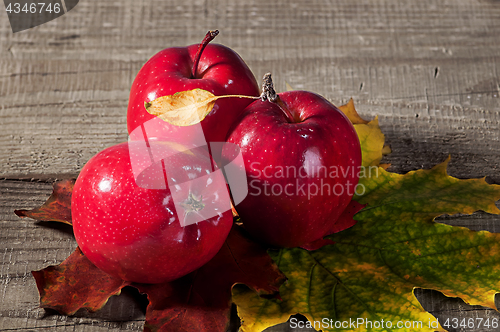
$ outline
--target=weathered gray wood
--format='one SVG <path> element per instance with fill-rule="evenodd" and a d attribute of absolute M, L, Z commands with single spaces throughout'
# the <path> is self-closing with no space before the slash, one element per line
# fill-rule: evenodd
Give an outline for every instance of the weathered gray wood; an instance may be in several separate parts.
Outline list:
<path fill-rule="evenodd" d="M 274 73 L 277 87 L 283 90 L 285 80 L 294 87 L 319 92 L 336 103 L 342 103 L 352 96 L 365 116 L 380 115 L 381 124 L 396 152 L 389 159 L 400 172 L 423 166 L 429 167 L 451 153 L 457 161 L 451 164 L 451 173 L 460 176 L 496 176 L 500 143 L 498 132 L 499 115 L 497 62 L 499 57 L 497 37 L 499 4 L 462 1 L 436 4 L 432 2 L 363 3 L 315 1 L 291 4 L 277 2 L 270 7 L 265 1 L 250 3 L 209 2 L 178 5 L 157 1 L 141 4 L 123 1 L 120 5 L 80 4 L 70 14 L 29 31 L 13 35 L 4 23 L 0 66 L 3 70 L 0 99 L 2 123 L 6 125 L 0 150 L 1 160 L 7 174 L 74 173 L 98 150 L 126 139 L 125 112 L 130 84 L 142 63 L 163 47 L 196 43 L 208 28 L 215 26 L 223 31 L 217 40 L 234 48 L 245 58 L 258 77 L 269 70 Z M 197 24 L 180 24 L 179 15 Z"/>
<path fill-rule="evenodd" d="M 0 16 L 0 178 L 8 179 L 0 182 L 0 243 L 1 265 L 0 330 L 39 329 L 44 326 L 63 331 L 141 330 L 143 314 L 131 297 L 112 298 L 103 311 L 95 314 L 79 313 L 75 319 L 55 315 L 43 318 L 44 312 L 37 308 L 36 288 L 29 272 L 62 261 L 75 247 L 74 238 L 62 229 L 47 228 L 16 217 L 11 211 L 40 204 L 49 196 L 53 179 L 75 176 L 90 157 L 104 148 L 126 140 L 126 112 L 129 88 L 136 73 L 147 59 L 162 48 L 198 43 L 208 29 L 222 30 L 216 41 L 232 47 L 246 60 L 258 79 L 271 70 L 278 90 L 285 91 L 285 81 L 295 88 L 316 91 L 338 105 L 353 97 L 361 114 L 368 118 L 378 115 L 382 129 L 393 150 L 385 159 L 396 173 L 431 167 L 451 154 L 449 174 L 463 178 L 487 176 L 489 182 L 500 183 L 500 145 L 500 2 L 494 0 L 352 1 L 313 0 L 309 1 L 220 0 L 146 1 L 121 0 L 117 2 L 82 1 L 68 14 L 46 24 L 17 34 L 12 34 L 6 15 Z M 499 314 L 490 310 L 465 307 L 441 300 L 438 295 L 418 291 L 418 298 L 431 313 L 465 317 Z M 449 217 L 442 220 L 476 229 L 499 230 L 499 218 L 481 214 L 465 217 Z M 273 331 L 285 331 L 282 326 Z"/>

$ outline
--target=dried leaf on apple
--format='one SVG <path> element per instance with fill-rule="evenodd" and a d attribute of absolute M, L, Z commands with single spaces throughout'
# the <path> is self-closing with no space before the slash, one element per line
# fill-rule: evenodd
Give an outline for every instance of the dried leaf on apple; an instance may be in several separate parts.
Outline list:
<path fill-rule="evenodd" d="M 211 111 L 215 102 L 219 98 L 208 91 L 201 89 L 193 89 L 195 90 L 184 91 L 176 93 L 173 95 L 160 97 L 150 102 L 146 102 L 145 105 L 146 110 L 151 114 L 156 116 L 165 121 L 177 126 L 188 126 L 196 124 L 202 121 Z"/>
<path fill-rule="evenodd" d="M 191 90 L 178 92 L 172 95 L 160 97 L 150 102 L 145 102 L 145 107 L 148 112 L 169 123 L 178 126 L 190 126 L 201 122 L 212 110 L 216 101 L 221 98 L 241 98 L 258 99 L 258 97 L 245 96 L 241 95 L 230 95 L 216 96 L 211 92 L 198 88 Z"/>

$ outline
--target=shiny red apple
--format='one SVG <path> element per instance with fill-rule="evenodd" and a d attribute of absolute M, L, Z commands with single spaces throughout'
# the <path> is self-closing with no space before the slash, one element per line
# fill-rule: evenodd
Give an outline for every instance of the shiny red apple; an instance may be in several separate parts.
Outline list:
<path fill-rule="evenodd" d="M 172 95 L 178 92 L 198 88 L 209 91 L 215 95 L 236 95 L 259 96 L 259 89 L 254 76 L 240 56 L 228 47 L 209 43 L 219 32 L 211 30 L 200 45 L 193 45 L 186 47 L 175 47 L 164 49 L 152 57 L 141 69 L 135 79 L 131 88 L 127 117 L 128 131 L 132 139 L 143 139 L 143 130 L 149 139 L 161 139 L 189 144 L 200 140 L 200 136 L 197 126 L 187 127 L 177 127 L 161 120 L 150 114 L 146 110 L 144 104 L 162 96 Z M 212 111 L 201 123 L 204 134 L 203 140 L 210 142 L 217 142 L 224 141 L 230 126 L 252 100 L 235 98 L 217 100 Z M 140 127 L 147 123 L 145 128 Z"/>
<path fill-rule="evenodd" d="M 77 243 L 88 259 L 104 272 L 126 280 L 142 283 L 159 283 L 174 280 L 191 272 L 208 262 L 222 246 L 232 226 L 232 216 L 229 195 L 224 178 L 218 171 L 214 172 L 210 157 L 201 150 L 187 150 L 167 142 L 146 146 L 145 142 L 129 142 L 110 147 L 94 156 L 83 168 L 74 186 L 71 205 L 74 231 Z"/>
<path fill-rule="evenodd" d="M 303 246 L 320 239 L 331 231 L 333 225 L 349 203 L 356 188 L 361 160 L 360 144 L 353 126 L 344 114 L 327 100 L 316 94 L 304 91 L 281 92 L 275 101 L 265 100 L 256 101 L 248 106 L 228 135 L 227 141 L 239 145 L 242 154 L 249 187 L 247 196 L 236 208 L 246 229 L 257 238 L 270 245 L 281 247 L 294 247 Z M 224 158 L 229 159 L 233 158 L 224 151 Z"/>

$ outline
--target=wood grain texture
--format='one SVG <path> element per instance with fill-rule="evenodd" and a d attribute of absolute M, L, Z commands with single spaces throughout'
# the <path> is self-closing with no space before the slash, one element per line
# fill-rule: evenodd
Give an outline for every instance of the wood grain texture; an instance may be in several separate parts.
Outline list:
<path fill-rule="evenodd" d="M 230 46 L 242 56 L 259 79 L 268 71 L 272 71 L 277 90 L 285 91 L 285 81 L 294 88 L 318 92 L 336 104 L 346 103 L 352 96 L 360 113 L 367 118 L 379 116 L 381 127 L 394 152 L 383 160 L 392 164 L 390 170 L 403 173 L 418 168 L 429 168 L 451 155 L 449 174 L 462 178 L 487 176 L 488 181 L 500 184 L 500 2 L 495 0 L 374 0 L 306 0 L 208 0 L 94 1 L 82 0 L 68 14 L 34 29 L 12 34 L 6 14 L 0 14 L 0 179 L 0 256 L 0 331 L 34 330 L 75 331 L 141 331 L 144 314 L 133 292 L 112 299 L 100 313 L 79 312 L 75 317 L 67 318 L 37 309 L 38 297 L 30 271 L 61 262 L 72 252 L 76 245 L 68 229 L 34 223 L 14 216 L 13 209 L 35 207 L 49 196 L 53 179 L 75 176 L 90 157 L 104 148 L 126 140 L 126 113 L 129 89 L 136 74 L 146 60 L 162 48 L 198 43 L 208 29 L 221 30 L 216 42 Z M 427 310 L 441 317 L 499 317 L 496 311 L 469 307 L 429 291 L 417 290 L 416 294 Z M 447 217 L 443 221 L 472 228 L 499 231 L 500 218 L 481 214 L 464 217 Z M 290 331 L 285 324 L 269 331 Z"/>

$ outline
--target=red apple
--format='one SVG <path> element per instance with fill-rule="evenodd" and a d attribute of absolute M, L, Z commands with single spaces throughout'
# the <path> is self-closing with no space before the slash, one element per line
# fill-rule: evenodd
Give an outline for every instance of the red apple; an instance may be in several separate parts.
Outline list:
<path fill-rule="evenodd" d="M 125 280 L 142 283 L 160 283 L 176 279 L 193 271 L 208 262 L 222 246 L 232 226 L 232 216 L 229 195 L 224 178 L 219 171 L 213 171 L 211 158 L 200 150 L 186 150 L 170 143 L 158 143 L 147 148 L 145 142 L 130 142 L 120 144 L 106 149 L 95 156 L 84 166 L 74 186 L 72 197 L 72 214 L 75 237 L 79 246 L 88 259 L 105 272 Z"/>
<path fill-rule="evenodd" d="M 335 222 L 351 200 L 358 181 L 359 168 L 361 164 L 361 153 L 359 140 L 352 124 L 344 114 L 324 98 L 314 93 L 303 91 L 282 92 L 275 102 L 258 100 L 248 106 L 228 135 L 227 141 L 239 145 L 242 154 L 249 187 L 248 195 L 236 208 L 246 229 L 257 238 L 271 245 L 281 247 L 292 247 L 303 246 L 321 238 L 330 232 Z M 224 151 L 222 156 L 226 159 L 233 158 Z"/>
<path fill-rule="evenodd" d="M 200 139 L 200 135 L 197 126 L 185 127 L 178 127 L 167 123 L 148 113 L 145 108 L 144 104 L 160 97 L 198 88 L 209 91 L 215 95 L 236 95 L 259 96 L 259 88 L 252 73 L 240 56 L 232 50 L 222 45 L 208 44 L 219 32 L 211 30 L 200 45 L 193 45 L 186 47 L 174 47 L 163 50 L 152 57 L 142 68 L 135 79 L 131 88 L 127 117 L 128 130 L 132 140 L 137 139 L 142 140 L 143 130 L 150 139 L 162 139 L 189 144 Z M 233 98 L 217 100 L 212 111 L 201 123 L 204 134 L 203 140 L 210 142 L 224 141 L 230 126 L 252 100 L 246 99 Z M 148 123 L 147 128 L 140 128 L 144 123 Z M 139 136 L 133 134 L 136 128 Z"/>

